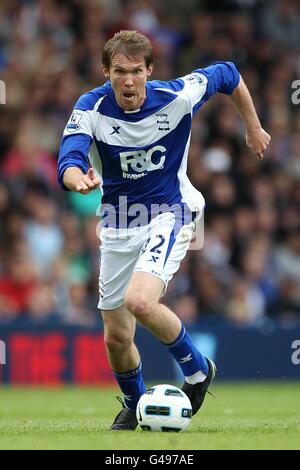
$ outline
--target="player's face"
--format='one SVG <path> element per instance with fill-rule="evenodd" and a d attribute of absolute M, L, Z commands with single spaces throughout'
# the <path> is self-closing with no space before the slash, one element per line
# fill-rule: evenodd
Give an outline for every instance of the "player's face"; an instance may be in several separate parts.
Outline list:
<path fill-rule="evenodd" d="M 103 70 L 106 77 L 110 79 L 111 83 L 113 89 L 118 103 L 121 108 L 126 111 L 132 111 L 140 108 L 142 105 L 146 97 L 146 82 L 152 71 L 152 64 L 147 69 L 144 57 L 140 56 L 130 58 L 122 54 L 117 54 L 112 58 L 112 62 L 109 70 L 103 67 Z"/>

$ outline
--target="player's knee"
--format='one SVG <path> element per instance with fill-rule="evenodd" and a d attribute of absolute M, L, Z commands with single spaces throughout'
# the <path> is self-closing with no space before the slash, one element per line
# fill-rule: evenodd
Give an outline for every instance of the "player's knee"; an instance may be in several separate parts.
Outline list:
<path fill-rule="evenodd" d="M 128 310 L 140 321 L 143 323 L 143 319 L 150 315 L 152 315 L 151 314 L 155 307 L 154 302 L 150 299 L 145 296 L 140 294 L 136 294 L 135 296 L 130 295 L 125 297 L 125 305 Z"/>
<path fill-rule="evenodd" d="M 125 332 L 123 332 L 118 334 L 114 333 L 105 334 L 104 338 L 105 344 L 108 350 L 112 352 L 113 351 L 114 352 L 118 351 L 120 352 L 128 350 L 131 346 L 133 342 L 133 337 Z"/>

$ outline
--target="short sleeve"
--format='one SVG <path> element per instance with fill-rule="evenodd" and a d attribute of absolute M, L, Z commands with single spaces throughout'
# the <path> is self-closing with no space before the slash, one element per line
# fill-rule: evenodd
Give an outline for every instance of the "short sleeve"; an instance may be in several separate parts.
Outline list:
<path fill-rule="evenodd" d="M 235 65 L 231 62 L 216 62 L 206 68 L 197 70 L 196 73 L 202 73 L 207 79 L 207 88 L 206 92 L 209 97 L 213 95 L 218 92 L 230 95 L 239 83 L 240 79 L 240 75 Z"/>
<path fill-rule="evenodd" d="M 208 99 L 218 92 L 230 95 L 239 83 L 240 75 L 235 65 L 231 62 L 216 62 L 205 68 L 194 70 L 191 74 L 181 77 L 185 84 L 184 88 L 184 92 L 188 94 L 193 108 L 193 112 L 197 111 Z"/>

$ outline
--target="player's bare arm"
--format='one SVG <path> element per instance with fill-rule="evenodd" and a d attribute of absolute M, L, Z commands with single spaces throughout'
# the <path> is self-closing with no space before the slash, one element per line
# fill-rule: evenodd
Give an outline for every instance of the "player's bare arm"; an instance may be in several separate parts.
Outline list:
<path fill-rule="evenodd" d="M 231 98 L 242 118 L 246 129 L 246 145 L 261 159 L 270 142 L 271 138 L 269 134 L 262 128 L 260 121 L 258 117 L 249 91 L 244 81 L 241 76 L 239 84 L 232 93 Z"/>
<path fill-rule="evenodd" d="M 63 183 L 68 189 L 72 191 L 79 192 L 86 195 L 92 191 L 100 186 L 100 179 L 91 167 L 85 175 L 80 168 L 76 167 L 70 167 L 65 170 L 63 178 Z"/>

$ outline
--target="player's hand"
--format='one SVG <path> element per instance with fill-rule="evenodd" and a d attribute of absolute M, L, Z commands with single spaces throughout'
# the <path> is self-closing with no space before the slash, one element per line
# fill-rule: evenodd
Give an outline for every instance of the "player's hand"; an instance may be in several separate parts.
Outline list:
<path fill-rule="evenodd" d="M 76 191 L 86 195 L 96 188 L 99 188 L 101 181 L 100 183 L 100 178 L 96 175 L 93 169 L 94 168 L 90 168 L 87 173 L 87 174 L 81 176 L 77 184 L 76 185 Z"/>
<path fill-rule="evenodd" d="M 246 143 L 249 148 L 256 154 L 259 159 L 263 159 L 264 153 L 266 150 L 270 142 L 271 138 L 271 136 L 261 127 L 254 130 L 247 130 L 246 137 Z"/>

